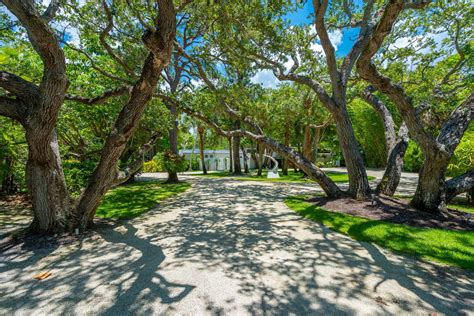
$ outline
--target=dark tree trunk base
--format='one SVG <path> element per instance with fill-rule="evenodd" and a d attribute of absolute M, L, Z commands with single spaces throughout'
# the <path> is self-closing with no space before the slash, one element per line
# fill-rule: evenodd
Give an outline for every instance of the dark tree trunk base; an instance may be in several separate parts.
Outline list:
<path fill-rule="evenodd" d="M 179 181 L 177 173 L 172 172 L 174 173 L 168 173 L 168 178 L 165 183 L 167 184 L 180 183 L 180 181 Z"/>

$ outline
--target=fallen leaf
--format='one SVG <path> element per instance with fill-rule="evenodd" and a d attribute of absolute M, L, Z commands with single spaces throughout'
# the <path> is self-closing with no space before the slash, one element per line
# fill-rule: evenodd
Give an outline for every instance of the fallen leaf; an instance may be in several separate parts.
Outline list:
<path fill-rule="evenodd" d="M 43 272 L 32 277 L 35 279 L 39 280 L 43 280 L 47 278 L 53 274 L 51 272 L 47 271 L 48 272 Z"/>

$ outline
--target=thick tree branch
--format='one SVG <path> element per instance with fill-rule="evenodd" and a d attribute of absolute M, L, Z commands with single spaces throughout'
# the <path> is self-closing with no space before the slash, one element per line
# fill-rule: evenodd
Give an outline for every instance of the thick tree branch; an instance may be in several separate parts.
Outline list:
<path fill-rule="evenodd" d="M 341 77 L 337 65 L 336 61 L 335 50 L 330 40 L 325 24 L 325 16 L 329 1 L 327 0 L 313 0 L 313 6 L 315 14 L 315 20 L 314 24 L 322 47 L 326 57 L 326 61 L 328 69 L 329 74 L 331 79 L 332 89 L 336 95 L 342 95 L 341 84 Z"/>
<path fill-rule="evenodd" d="M 22 121 L 26 118 L 23 113 L 25 108 L 25 106 L 20 100 L 7 97 L 3 96 L 0 96 L 0 116 L 3 116 L 8 117 L 14 119 L 19 122 L 24 122 Z"/>
<path fill-rule="evenodd" d="M 43 14 L 42 17 L 45 21 L 49 23 L 56 15 L 57 11 L 59 10 L 59 6 L 60 4 L 58 0 L 51 0 L 51 1 L 47 8 Z"/>
<path fill-rule="evenodd" d="M 58 43 L 55 33 L 48 25 L 46 21 L 40 16 L 36 10 L 35 6 L 27 1 L 7 0 L 2 0 L 8 9 L 16 16 L 27 31 L 28 37 L 32 45 L 42 59 L 44 66 L 44 71 L 43 82 L 39 90 L 57 88 L 62 89 L 67 79 L 65 72 L 65 63 L 64 54 Z M 46 81 L 62 81 L 63 84 L 53 86 L 49 86 Z M 45 90 L 41 93 L 47 93 Z M 55 10 L 51 9 L 51 13 Z M 53 4 L 53 8 L 56 6 Z"/>
<path fill-rule="evenodd" d="M 39 90 L 38 86 L 14 74 L 4 71 L 0 71 L 0 87 L 4 89 L 10 93 L 18 97 L 26 99 L 34 99 L 38 98 L 39 94 Z"/>
<path fill-rule="evenodd" d="M 468 127 L 473 118 L 474 114 L 474 93 L 469 95 L 469 97 L 451 113 L 447 121 L 445 121 L 443 125 L 437 138 L 437 142 L 444 146 L 446 151 L 451 154 L 452 154 L 459 143 L 465 131 Z"/>
<path fill-rule="evenodd" d="M 466 173 L 460 176 L 451 179 L 446 182 L 446 201 L 448 202 L 457 195 L 463 193 L 468 192 L 474 189 L 474 170 L 471 170 Z"/>
<path fill-rule="evenodd" d="M 242 129 L 239 130 L 227 131 L 223 129 L 205 115 L 180 104 L 179 103 L 179 108 L 184 112 L 204 122 L 210 127 L 214 129 L 218 134 L 227 138 L 234 136 L 239 136 L 246 137 L 271 150 L 278 153 L 283 157 L 299 166 L 310 178 L 319 184 L 328 196 L 333 197 L 339 197 L 343 195 L 343 193 L 331 179 L 324 174 L 324 172 L 303 156 L 291 148 L 283 145 L 271 138 L 260 134 L 256 134 Z"/>
<path fill-rule="evenodd" d="M 365 46 L 357 62 L 357 68 L 362 78 L 369 82 L 380 91 L 384 93 L 393 101 L 407 125 L 409 129 L 411 137 L 417 141 L 426 151 L 442 151 L 433 136 L 425 130 L 420 120 L 412 103 L 412 99 L 407 95 L 401 86 L 395 84 L 387 77 L 378 72 L 375 65 L 371 61 L 372 58 L 380 48 L 384 40 L 390 33 L 397 18 L 405 6 L 405 2 L 401 0 L 391 0 L 384 9 L 382 16 L 375 29 L 370 39 Z"/>
<path fill-rule="evenodd" d="M 312 89 L 316 94 L 323 105 L 327 107 L 330 112 L 334 111 L 337 107 L 336 103 L 330 95 L 326 91 L 320 83 L 306 76 L 294 73 L 298 67 L 298 62 L 297 58 L 293 58 L 294 64 L 288 72 L 285 71 L 285 67 L 282 63 L 278 62 L 259 54 L 252 52 L 252 57 L 244 56 L 256 63 L 262 68 L 272 70 L 275 76 L 281 81 L 291 81 L 305 85 Z M 264 64 L 260 63 L 263 61 Z"/>
<path fill-rule="evenodd" d="M 96 105 L 105 103 L 109 98 L 119 96 L 125 95 L 129 95 L 131 92 L 131 87 L 129 86 L 124 86 L 118 88 L 106 91 L 102 94 L 98 96 L 88 98 L 86 97 L 74 95 L 66 95 L 65 98 L 66 100 L 73 101 L 88 105 Z"/>
<path fill-rule="evenodd" d="M 361 94 L 362 98 L 376 110 L 383 122 L 384 127 L 385 137 L 387 148 L 388 153 L 392 147 L 393 148 L 395 144 L 397 136 L 396 137 L 395 123 L 391 114 L 386 105 L 382 102 L 374 95 L 371 93 L 375 90 L 372 86 L 368 86 Z"/>
<path fill-rule="evenodd" d="M 370 20 L 370 18 L 375 0 L 370 0 L 366 3 L 362 20 L 360 24 L 361 29 L 357 40 L 354 44 L 349 53 L 345 57 L 340 69 L 341 76 L 341 81 L 344 86 L 344 91 L 348 81 L 354 65 L 357 59 L 361 55 L 362 50 L 369 40 L 373 30 L 373 26 Z M 347 1 L 344 1 L 345 5 L 343 6 L 347 6 Z"/>
<path fill-rule="evenodd" d="M 60 46 L 55 33 L 44 19 L 40 15 L 33 4 L 27 1 L 7 0 L 2 0 L 6 6 L 18 19 L 26 30 L 30 42 L 43 61 L 43 74 L 41 82 L 39 86 L 39 91 L 34 99 L 29 99 L 29 105 L 38 113 L 42 114 L 36 117 L 43 128 L 42 132 L 46 139 L 52 135 L 54 127 L 54 123 L 57 117 L 60 108 L 64 100 L 64 96 L 69 84 L 66 72 L 66 63 L 64 53 Z M 27 92 L 30 96 L 33 89 L 31 85 L 23 84 L 30 88 Z M 53 7 L 57 4 L 54 1 Z"/>

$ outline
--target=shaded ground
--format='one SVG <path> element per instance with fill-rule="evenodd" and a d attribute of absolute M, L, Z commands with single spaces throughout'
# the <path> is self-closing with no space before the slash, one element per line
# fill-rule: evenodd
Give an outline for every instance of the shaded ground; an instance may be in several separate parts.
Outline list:
<path fill-rule="evenodd" d="M 194 175 L 198 176 L 202 176 L 214 178 L 216 177 L 220 178 L 224 177 L 231 178 L 236 180 L 249 181 L 258 181 L 281 182 L 314 182 L 314 181 L 305 176 L 304 173 L 299 172 L 295 172 L 292 170 L 288 170 L 288 174 L 284 176 L 280 169 L 279 174 L 279 178 L 267 178 L 267 170 L 263 170 L 262 176 L 258 176 L 256 170 L 251 170 L 250 173 L 243 173 L 239 175 L 234 174 L 229 172 L 210 172 L 205 175 L 201 173 L 195 173 Z M 326 171 L 325 174 L 336 183 L 344 183 L 349 181 L 348 174 L 344 171 L 337 171 Z M 373 176 L 368 176 L 368 180 L 373 180 L 376 178 Z"/>
<path fill-rule="evenodd" d="M 343 213 L 375 220 L 383 220 L 395 223 L 404 224 L 416 227 L 439 228 L 457 230 L 465 230 L 474 231 L 474 222 L 471 218 L 472 214 L 455 210 L 448 210 L 442 213 L 430 213 L 419 211 L 411 207 L 408 201 L 404 200 L 386 197 L 377 197 L 375 201 L 360 201 L 350 198 L 333 199 L 325 197 L 316 197 L 307 200 L 310 202 L 325 209 L 331 210 L 336 212 Z"/>
<path fill-rule="evenodd" d="M 95 314 L 112 315 L 135 314 L 232 314 L 236 315 L 257 314 L 426 314 L 436 312 L 450 314 L 467 314 L 474 309 L 473 273 L 453 268 L 444 268 L 387 252 L 369 243 L 356 241 L 302 218 L 283 204 L 283 198 L 290 195 L 315 193 L 316 189 L 313 184 L 292 184 L 234 181 L 215 179 L 194 178 L 192 188 L 175 199 L 163 203 L 159 208 L 134 219 L 100 226 L 93 235 L 61 248 L 35 249 L 13 247 L 2 251 L 0 263 L 0 314 Z M 53 272 L 52 276 L 43 281 L 34 280 L 31 276 L 44 271 Z"/>
<path fill-rule="evenodd" d="M 32 214 L 31 211 L 31 204 L 28 200 L 26 195 L 16 195 L 12 196 L 0 196 L 0 238 L 4 235 L 19 229 L 25 227 L 30 223 Z"/>

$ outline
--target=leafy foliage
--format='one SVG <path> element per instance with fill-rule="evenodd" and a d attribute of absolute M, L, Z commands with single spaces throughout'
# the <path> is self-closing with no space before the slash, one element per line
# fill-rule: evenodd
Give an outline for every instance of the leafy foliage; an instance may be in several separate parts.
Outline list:
<path fill-rule="evenodd" d="M 412 141 L 409 141 L 408 147 L 405 154 L 404 159 L 404 170 L 411 172 L 418 172 L 423 164 L 424 158 L 422 151 L 416 143 Z"/>
<path fill-rule="evenodd" d="M 466 132 L 463 138 L 460 143 L 456 149 L 448 167 L 447 174 L 452 177 L 458 176 L 463 174 L 469 171 L 474 169 L 474 130 Z"/>
<path fill-rule="evenodd" d="M 189 162 L 186 160 L 184 154 L 183 156 L 175 154 L 169 150 L 168 150 L 164 152 L 163 157 L 163 163 L 164 167 L 167 172 L 183 172 L 187 170 L 189 166 Z"/>

